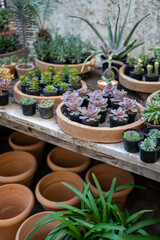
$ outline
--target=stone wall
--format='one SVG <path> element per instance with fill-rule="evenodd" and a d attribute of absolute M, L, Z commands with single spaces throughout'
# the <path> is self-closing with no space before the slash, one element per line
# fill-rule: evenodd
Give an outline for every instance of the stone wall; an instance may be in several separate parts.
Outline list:
<path fill-rule="evenodd" d="M 114 28 L 115 22 L 118 10 L 118 4 L 121 8 L 121 15 L 120 19 L 122 23 L 128 7 L 129 0 L 63 0 L 63 4 L 60 4 L 54 13 L 47 25 L 53 29 L 58 28 L 61 33 L 73 31 L 75 33 L 80 33 L 83 40 L 89 39 L 95 46 L 99 46 L 100 42 L 95 34 L 86 23 L 77 19 L 70 18 L 69 15 L 81 16 L 89 20 L 98 30 L 107 41 L 107 17 L 110 16 L 111 23 Z M 125 37 L 129 32 L 136 21 L 146 14 L 150 13 L 150 16 L 145 19 L 139 26 L 133 35 L 133 39 L 137 39 L 137 41 L 145 41 L 145 45 L 146 49 L 147 49 L 155 45 L 160 39 L 160 3 L 156 0 L 132 0 L 130 11 L 124 34 Z M 140 47 L 134 50 L 133 54 L 138 55 L 142 48 Z"/>

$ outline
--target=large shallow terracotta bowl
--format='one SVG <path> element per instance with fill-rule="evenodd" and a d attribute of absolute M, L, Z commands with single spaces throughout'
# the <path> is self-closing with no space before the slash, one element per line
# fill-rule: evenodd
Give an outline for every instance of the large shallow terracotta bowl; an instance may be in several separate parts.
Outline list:
<path fill-rule="evenodd" d="M 121 135 L 123 131 L 130 128 L 143 129 L 144 121 L 142 118 L 138 120 L 133 123 L 122 126 L 114 127 L 115 128 L 105 127 L 94 127 L 83 125 L 83 124 L 72 121 L 69 119 L 63 114 L 64 112 L 65 107 L 63 103 L 61 103 L 58 107 L 56 113 L 57 111 L 57 118 L 58 124 L 63 131 L 68 134 L 79 139 L 95 142 L 106 143 L 118 142 L 122 141 L 122 135 Z M 142 105 L 138 103 L 136 103 L 139 112 L 141 113 L 143 109 Z"/>
<path fill-rule="evenodd" d="M 22 49 L 20 50 L 15 51 L 2 54 L 0 54 L 0 58 L 9 57 L 13 56 L 14 55 L 19 56 L 17 57 L 22 58 L 24 53 L 24 50 Z"/>
<path fill-rule="evenodd" d="M 95 58 L 93 58 L 85 64 L 83 71 L 81 71 L 83 64 L 84 63 L 78 64 L 68 64 L 69 69 L 76 68 L 78 70 L 78 74 L 83 74 L 87 72 L 92 71 L 90 70 L 94 67 L 95 63 Z M 37 67 L 43 70 L 44 71 L 48 70 L 48 67 L 51 66 L 55 67 L 57 71 L 62 71 L 64 66 L 63 64 L 53 64 L 42 61 L 38 59 L 35 59 L 35 61 L 36 67 Z"/>
<path fill-rule="evenodd" d="M 29 97 L 30 97 L 34 98 L 37 102 L 38 103 L 42 100 L 47 100 L 52 99 L 50 100 L 55 100 L 54 107 L 54 108 L 58 108 L 56 107 L 62 102 L 61 98 L 63 97 L 61 96 L 52 96 L 48 97 L 40 96 L 34 96 L 26 94 L 21 92 L 20 87 L 20 81 L 19 81 L 17 82 L 16 82 L 13 88 L 14 92 L 14 97 L 16 102 L 19 103 L 20 103 L 20 101 L 24 96 L 24 98 Z M 83 88 L 87 86 L 87 84 L 82 80 L 81 79 L 82 86 Z"/>
<path fill-rule="evenodd" d="M 154 82 L 140 81 L 132 78 L 126 75 L 125 74 L 125 66 L 122 66 L 119 70 L 119 82 L 126 88 L 137 92 L 141 94 L 139 95 L 143 97 L 142 98 L 146 99 L 150 93 L 152 93 L 160 89 L 160 81 L 156 82 Z M 143 96 L 142 94 L 143 92 Z"/>
<path fill-rule="evenodd" d="M 153 99 L 153 98 L 156 94 L 160 94 L 160 90 L 159 90 L 155 92 L 150 95 L 149 94 L 149 98 L 148 96 L 146 103 L 147 102 L 151 103 Z"/>

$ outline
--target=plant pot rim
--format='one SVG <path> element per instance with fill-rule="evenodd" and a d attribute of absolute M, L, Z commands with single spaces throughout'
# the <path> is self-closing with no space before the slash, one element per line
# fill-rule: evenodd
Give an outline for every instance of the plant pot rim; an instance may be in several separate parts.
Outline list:
<path fill-rule="evenodd" d="M 125 125 L 112 128 L 108 127 L 93 127 L 81 124 L 81 123 L 74 122 L 69 119 L 63 114 L 64 110 L 64 103 L 62 102 L 58 107 L 56 111 L 58 124 L 63 131 L 70 135 L 79 139 L 88 141 L 97 142 L 107 143 L 116 142 L 120 142 L 122 141 L 122 137 L 121 135 L 122 131 L 123 131 L 130 128 L 135 128 L 142 129 L 144 124 L 144 118 L 142 118 L 130 124 Z M 141 104 L 137 103 L 135 104 L 138 106 L 140 113 L 143 109 L 143 107 Z"/>
<path fill-rule="evenodd" d="M 84 161 L 79 165 L 75 167 L 68 167 L 66 168 L 57 164 L 54 163 L 51 159 L 51 155 L 61 150 L 61 147 L 56 147 L 52 149 L 49 153 L 47 157 L 47 163 L 49 167 L 53 170 L 55 170 L 56 167 L 56 171 L 64 171 L 66 169 L 67 171 L 71 171 L 77 173 L 81 172 L 87 168 L 91 162 L 91 159 L 89 157 L 82 155 L 83 159 L 85 159 L 85 161 Z M 81 168 L 81 171 L 79 171 L 80 169 L 78 168 Z"/>
<path fill-rule="evenodd" d="M 123 140 L 127 141 L 128 142 L 132 142 L 130 143 L 134 142 L 132 143 L 138 142 L 142 140 L 144 136 L 142 131 L 138 129 L 132 128 L 125 130 L 122 132 L 122 136 Z M 139 133 L 140 135 L 140 140 L 134 141 L 130 141 L 126 139 L 125 139 L 123 135 L 125 134 L 123 133 L 128 131 L 135 131 Z"/>
<path fill-rule="evenodd" d="M 19 63 L 15 66 L 17 70 L 29 70 L 27 71 L 34 69 L 34 64 L 32 63 L 27 63 L 27 66 L 29 66 L 29 68 L 25 68 L 25 67 L 24 68 L 20 68 L 20 66 L 24 66 L 25 66 L 25 63 Z"/>
<path fill-rule="evenodd" d="M 155 125 L 151 123 L 145 121 L 145 124 L 149 126 L 151 127 L 149 128 L 156 128 L 160 129 L 160 123 L 159 125 Z"/>
<path fill-rule="evenodd" d="M 0 182 L 3 183 L 9 183 L 22 181 L 22 179 L 26 179 L 32 175 L 35 171 L 37 167 L 37 162 L 34 156 L 31 154 L 27 152 L 23 151 L 9 151 L 11 152 L 7 152 L 0 155 L 0 162 L 2 157 L 3 158 L 7 156 L 11 158 L 12 158 L 12 156 L 20 155 L 20 153 L 23 157 L 24 158 L 25 156 L 29 158 L 30 159 L 32 159 L 32 162 L 30 168 L 29 168 L 24 172 L 17 175 L 9 176 L 2 176 L 1 174 L 0 178 Z"/>
<path fill-rule="evenodd" d="M 151 82 L 141 81 L 134 79 L 126 75 L 125 74 L 125 65 L 123 66 L 119 69 L 119 81 L 122 85 L 123 86 L 128 89 L 139 92 L 146 93 L 151 93 L 158 90 L 160 87 L 160 82 L 152 82 L 152 85 Z"/>
<path fill-rule="evenodd" d="M 54 206 L 54 209 L 58 209 L 62 208 L 60 207 L 53 202 L 54 201 L 49 200 L 42 195 L 39 188 L 40 188 L 41 183 L 49 177 L 52 176 L 61 175 L 64 176 L 66 174 L 70 175 L 71 177 L 71 175 L 75 177 L 79 180 L 80 180 L 79 185 L 80 183 L 80 190 L 78 191 L 82 192 L 83 190 L 83 186 L 81 177 L 77 174 L 72 172 L 66 171 L 56 171 L 58 172 L 53 172 L 46 175 L 42 178 L 40 180 L 37 184 L 35 189 L 35 193 L 36 197 L 41 204 L 42 205 L 48 208 L 53 208 Z M 74 197 L 69 199 L 70 200 L 63 201 L 63 203 L 68 205 L 72 205 L 73 202 L 77 203 L 79 202 L 79 198 L 75 193 L 75 195 Z M 69 176 L 68 181 L 70 178 Z M 63 182 L 65 182 L 64 179 Z"/>
<path fill-rule="evenodd" d="M 24 96 L 24 98 L 29 97 L 30 97 L 34 98 L 37 102 L 38 103 L 40 102 L 38 101 L 45 100 L 55 100 L 54 107 L 55 108 L 62 102 L 61 97 L 62 99 L 62 95 L 60 96 L 51 96 L 47 97 L 43 96 L 37 96 L 26 94 L 21 92 L 19 88 L 20 88 L 20 81 L 17 81 L 14 86 L 13 88 L 14 92 L 14 97 L 16 102 L 19 103 L 20 103 L 20 101 Z M 87 86 L 87 84 L 82 80 L 81 79 L 82 87 L 83 88 Z"/>
<path fill-rule="evenodd" d="M 102 79 L 101 79 L 97 81 L 98 86 L 100 90 L 102 90 L 109 84 L 106 82 Z M 110 83 L 114 86 L 116 86 L 117 88 L 118 84 L 118 81 L 113 79 Z M 107 83 L 105 84 L 101 84 L 102 82 Z"/>
<path fill-rule="evenodd" d="M 160 94 L 160 90 L 154 92 L 150 95 L 149 96 L 146 101 L 147 102 L 151 103 L 153 99 L 154 95 L 159 94 Z"/>
<path fill-rule="evenodd" d="M 1 54 L 0 53 L 0 58 L 9 57 L 15 55 L 22 54 L 24 51 L 24 49 L 19 49 L 14 51 Z"/>
<path fill-rule="evenodd" d="M 26 217 L 31 211 L 34 205 L 34 196 L 31 190 L 27 187 L 21 184 L 18 184 L 14 183 L 12 184 L 8 184 L 0 186 L 0 191 L 2 192 L 3 189 L 7 188 L 11 191 L 13 192 L 13 189 L 17 189 L 17 188 L 21 191 L 25 191 L 26 195 L 29 196 L 30 200 L 28 205 L 25 210 L 16 216 L 11 218 L 5 219 L 0 219 L 0 227 L 5 227 L 10 226 L 14 224 L 14 225 L 24 220 L 25 217 L 26 219 Z"/>

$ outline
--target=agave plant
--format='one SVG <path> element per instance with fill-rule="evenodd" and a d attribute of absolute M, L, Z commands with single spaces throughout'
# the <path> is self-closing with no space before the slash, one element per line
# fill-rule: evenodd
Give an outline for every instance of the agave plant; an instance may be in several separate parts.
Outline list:
<path fill-rule="evenodd" d="M 121 102 L 119 103 L 120 107 L 121 105 L 123 109 L 124 107 L 124 110 L 128 113 L 136 113 L 137 112 L 136 101 L 137 100 L 133 100 L 126 98 Z"/>
<path fill-rule="evenodd" d="M 124 110 L 120 107 L 117 109 L 111 110 L 111 114 L 108 115 L 111 117 L 116 121 L 126 121 L 128 118 L 128 116 Z"/>
<path fill-rule="evenodd" d="M 75 90 L 71 91 L 67 91 L 64 93 L 62 98 L 61 98 L 64 102 L 69 100 L 76 99 L 78 96 L 79 98 L 79 95 L 77 91 Z"/>
<path fill-rule="evenodd" d="M 116 186 L 116 178 L 113 178 L 110 189 L 104 195 L 99 183 L 95 175 L 93 173 L 93 179 L 99 193 L 99 197 L 95 198 L 92 194 L 89 189 L 89 184 L 83 182 L 84 188 L 84 192 L 82 193 L 67 183 L 62 183 L 67 187 L 73 191 L 81 200 L 81 207 L 80 209 L 61 203 L 56 203 L 57 205 L 67 209 L 64 211 L 52 213 L 40 219 L 33 224 L 35 227 L 28 238 L 28 240 L 31 240 L 35 232 L 48 223 L 50 223 L 56 220 L 60 221 L 62 223 L 52 230 L 45 239 L 70 240 L 76 239 L 77 240 L 86 240 L 97 239 L 101 240 L 105 239 L 112 240 L 159 240 L 159 237 L 152 236 L 147 233 L 143 228 L 147 226 L 155 224 L 160 222 L 160 219 L 154 219 L 140 220 L 140 218 L 144 213 L 151 212 L 151 210 L 142 210 L 138 212 L 131 214 L 129 212 L 125 207 L 124 212 L 120 211 L 117 206 L 112 200 L 113 193 L 118 191 L 129 187 L 133 187 L 135 185 L 128 185 Z"/>
<path fill-rule="evenodd" d="M 81 112 L 82 116 L 80 116 L 80 119 L 84 119 L 88 121 L 94 121 L 99 120 L 101 116 L 98 114 L 98 113 L 102 110 L 98 107 L 93 106 L 95 105 L 89 104 L 87 108 L 85 107 L 81 107 Z"/>
<path fill-rule="evenodd" d="M 128 94 L 127 93 L 124 89 L 120 90 L 116 89 L 113 91 L 113 96 L 112 101 L 114 102 L 118 102 L 118 103 L 123 101 L 124 97 Z"/>

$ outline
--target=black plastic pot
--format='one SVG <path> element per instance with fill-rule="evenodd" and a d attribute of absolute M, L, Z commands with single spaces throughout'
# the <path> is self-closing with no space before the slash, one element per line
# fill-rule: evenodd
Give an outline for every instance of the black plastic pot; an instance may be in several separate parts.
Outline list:
<path fill-rule="evenodd" d="M 82 99 L 84 99 L 81 107 L 84 107 L 84 105 L 87 109 L 89 102 L 88 101 L 89 97 L 85 97 Z"/>
<path fill-rule="evenodd" d="M 109 117 L 109 121 L 111 129 L 113 127 L 115 127 L 125 125 L 128 123 L 128 119 L 124 121 L 121 121 L 115 120 L 111 117 Z"/>
<path fill-rule="evenodd" d="M 81 88 L 82 86 L 81 82 L 79 81 L 74 88 L 76 90 Z"/>
<path fill-rule="evenodd" d="M 23 115 L 27 116 L 31 116 L 35 114 L 36 112 L 36 103 L 27 105 L 21 104 L 22 110 Z"/>
<path fill-rule="evenodd" d="M 100 111 L 100 113 L 98 113 L 102 116 L 101 117 L 99 121 L 100 123 L 104 123 L 106 119 L 107 112 L 107 108 L 105 111 Z"/>
<path fill-rule="evenodd" d="M 46 88 L 44 87 L 48 85 L 44 83 L 40 83 L 39 85 L 41 89 L 41 93 L 43 93 L 43 89 Z"/>
<path fill-rule="evenodd" d="M 130 77 L 135 79 L 138 80 L 142 81 L 143 75 L 143 73 L 140 73 L 130 72 Z"/>
<path fill-rule="evenodd" d="M 159 76 L 157 75 L 145 75 L 145 81 L 153 82 L 157 82 L 159 80 Z"/>
<path fill-rule="evenodd" d="M 26 93 L 26 88 L 30 87 L 28 86 L 30 85 L 20 85 L 21 87 L 21 91 L 24 93 Z"/>
<path fill-rule="evenodd" d="M 138 143 L 144 138 L 142 131 L 141 131 L 137 129 L 128 129 L 122 132 L 122 136 L 123 140 L 124 148 L 127 152 L 134 153 L 139 152 L 139 147 Z M 135 131 L 139 133 L 140 135 L 140 140 L 138 141 L 129 141 L 124 138 L 124 132 L 128 132 L 126 131 Z"/>
<path fill-rule="evenodd" d="M 86 121 L 86 119 L 83 119 L 81 120 L 84 125 L 86 125 L 94 127 L 98 127 L 99 125 L 99 120 L 93 121 Z"/>
<path fill-rule="evenodd" d="M 65 91 L 60 88 L 59 87 L 59 92 L 58 90 L 59 95 L 63 95 L 66 91 Z"/>
<path fill-rule="evenodd" d="M 119 103 L 117 103 L 113 101 L 112 100 L 111 98 L 111 105 L 112 109 L 118 109 L 120 107 Z"/>
<path fill-rule="evenodd" d="M 48 92 L 43 88 L 42 91 L 43 91 L 43 95 L 47 97 L 50 96 L 57 96 L 58 94 L 58 90 L 59 89 L 55 88 L 55 91 L 50 92 L 52 91 Z"/>
<path fill-rule="evenodd" d="M 140 153 L 140 158 L 143 162 L 148 163 L 154 163 L 158 161 L 158 156 L 159 148 L 156 149 L 158 150 L 152 151 L 146 151 L 142 149 L 141 148 L 139 143 Z"/>
<path fill-rule="evenodd" d="M 80 123 L 81 123 L 81 119 L 79 118 L 80 116 L 80 114 L 78 115 L 73 114 L 72 112 L 68 112 L 69 119 L 72 121 L 74 121 Z"/>
<path fill-rule="evenodd" d="M 135 120 L 135 118 L 137 114 L 137 112 L 133 113 L 127 113 L 129 118 L 128 123 L 129 124 L 134 122 Z"/>
<path fill-rule="evenodd" d="M 30 95 L 39 96 L 40 96 L 41 90 L 40 86 L 38 90 L 31 90 L 28 88 L 26 88 L 26 93 Z"/>
<path fill-rule="evenodd" d="M 130 65 L 126 64 L 125 69 L 125 73 L 128 77 L 130 75 L 130 71 L 131 73 L 134 69 L 134 67 L 132 66 L 128 66 Z"/>
<path fill-rule="evenodd" d="M 3 90 L 2 91 L 2 95 L 0 95 L 0 106 L 3 106 L 8 105 L 9 99 L 9 91 Z"/>
<path fill-rule="evenodd" d="M 39 107 L 39 106 L 38 104 L 39 114 L 40 112 L 40 117 L 43 119 L 47 119 L 52 118 L 54 114 L 53 113 L 53 106 L 48 108 L 43 108 Z"/>

